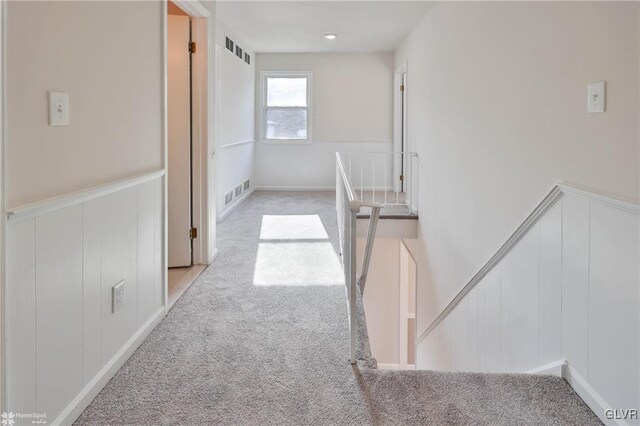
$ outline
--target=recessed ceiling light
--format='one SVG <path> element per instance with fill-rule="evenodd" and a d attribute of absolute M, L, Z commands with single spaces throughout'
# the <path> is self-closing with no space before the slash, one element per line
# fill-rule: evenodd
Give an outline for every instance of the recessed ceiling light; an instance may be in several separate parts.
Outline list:
<path fill-rule="evenodd" d="M 337 34 L 333 33 L 328 33 L 324 34 L 324 37 L 329 40 L 332 40 L 337 38 Z"/>

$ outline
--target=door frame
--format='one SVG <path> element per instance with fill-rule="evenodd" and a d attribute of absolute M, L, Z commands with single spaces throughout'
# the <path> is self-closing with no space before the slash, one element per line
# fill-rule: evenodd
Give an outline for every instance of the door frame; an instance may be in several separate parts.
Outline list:
<path fill-rule="evenodd" d="M 405 62 L 394 70 L 394 84 L 393 91 L 394 95 L 393 102 L 393 153 L 408 152 L 407 121 L 407 97 L 408 75 L 408 64 Z M 400 175 L 406 170 L 407 160 L 406 155 L 402 155 L 393 154 L 392 166 L 393 172 L 393 187 L 395 192 L 402 192 L 406 187 L 400 179 Z M 400 87 L 403 83 L 403 74 L 405 89 L 402 93 Z"/>
<path fill-rule="evenodd" d="M 5 240 L 7 225 L 7 219 L 5 207 L 6 181 L 4 173 L 5 169 L 5 155 L 4 150 L 5 130 L 6 114 L 5 103 L 6 83 L 5 79 L 6 73 L 6 12 L 7 2 L 2 1 L 0 5 L 0 213 L 2 214 L 0 230 L 0 412 L 5 412 L 6 404 L 5 372 L 6 367 L 5 340 L 6 311 L 5 306 L 6 259 Z"/>
<path fill-rule="evenodd" d="M 192 225 L 198 229 L 198 236 L 192 241 L 192 264 L 209 264 L 213 261 L 215 248 L 215 235 L 209 228 L 215 225 L 215 219 L 211 220 L 211 213 L 215 218 L 215 191 L 215 184 L 215 173 L 213 173 L 212 152 L 214 140 L 211 136 L 214 125 L 213 109 L 211 108 L 212 82 L 208 70 L 212 70 L 213 58 L 213 17 L 209 10 L 198 0 L 173 0 L 172 2 L 188 15 L 191 21 L 191 36 L 197 47 L 196 54 L 191 57 L 192 89 L 192 110 L 191 114 L 192 128 L 191 136 L 192 154 L 191 162 L 192 184 Z M 167 59 L 167 24 L 168 0 L 163 0 L 163 142 L 162 168 L 167 172 L 168 166 L 168 112 L 167 89 L 168 66 Z M 163 202 L 164 230 L 163 245 L 164 305 L 168 306 L 168 177 L 166 172 L 163 180 Z"/>

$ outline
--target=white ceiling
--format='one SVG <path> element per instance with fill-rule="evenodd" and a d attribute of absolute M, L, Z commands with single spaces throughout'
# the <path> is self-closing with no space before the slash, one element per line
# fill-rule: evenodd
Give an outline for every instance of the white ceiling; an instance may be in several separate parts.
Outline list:
<path fill-rule="evenodd" d="M 395 49 L 431 8 L 434 3 L 425 1 L 257 1 L 227 0 L 216 2 L 216 14 L 218 19 L 246 42 L 250 48 L 258 52 L 354 52 L 391 51 Z M 339 35 L 336 40 L 326 40 L 322 35 L 331 32 Z"/>

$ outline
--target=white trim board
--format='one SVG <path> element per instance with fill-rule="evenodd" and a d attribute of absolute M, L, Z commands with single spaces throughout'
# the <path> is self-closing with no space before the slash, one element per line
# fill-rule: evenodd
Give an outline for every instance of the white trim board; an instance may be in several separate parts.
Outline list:
<path fill-rule="evenodd" d="M 293 186 L 259 186 L 255 187 L 255 191 L 335 191 L 335 187 L 315 187 Z"/>
<path fill-rule="evenodd" d="M 228 148 L 232 147 L 247 144 L 253 143 L 257 142 L 253 139 L 249 139 L 251 140 L 240 141 L 231 143 L 229 143 L 222 145 L 219 146 L 220 149 Z"/>
<path fill-rule="evenodd" d="M 561 378 L 565 379 L 578 395 L 585 403 L 604 424 L 609 424 L 614 423 L 620 425 L 627 425 L 628 423 L 621 420 L 613 419 L 607 419 L 605 414 L 606 410 L 613 408 L 603 399 L 575 369 L 571 367 L 569 363 L 565 362 L 562 366 Z"/>
<path fill-rule="evenodd" d="M 100 371 L 84 388 L 51 424 L 71 424 L 77 419 L 109 381 L 125 363 L 150 333 L 165 316 L 166 310 L 162 307 L 137 331 Z"/>
<path fill-rule="evenodd" d="M 8 210 L 6 216 L 8 221 L 14 221 L 50 212 L 74 205 L 112 193 L 160 178 L 165 175 L 164 169 L 154 172 L 140 175 L 107 183 L 89 188 L 16 207 Z"/>
<path fill-rule="evenodd" d="M 489 260 L 456 295 L 432 322 L 420 335 L 416 341 L 416 346 L 422 343 L 426 338 L 453 310 L 478 283 L 509 253 L 524 236 L 555 203 L 566 193 L 580 196 L 634 213 L 639 215 L 640 207 L 632 201 L 607 194 L 600 191 L 576 186 L 572 184 L 556 184 L 534 210 Z"/>
<path fill-rule="evenodd" d="M 210 14 L 208 10 L 200 1 L 188 0 L 172 0 L 172 2 L 190 16 L 197 18 L 207 18 Z"/>

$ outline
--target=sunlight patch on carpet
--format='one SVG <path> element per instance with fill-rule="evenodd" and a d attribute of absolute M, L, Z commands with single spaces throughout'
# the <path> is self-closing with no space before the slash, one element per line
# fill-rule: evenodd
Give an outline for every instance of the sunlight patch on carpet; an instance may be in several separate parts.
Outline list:
<path fill-rule="evenodd" d="M 328 234 L 319 216 L 320 215 L 263 215 L 260 233 L 260 240 L 306 240 L 329 239 Z"/>
<path fill-rule="evenodd" d="M 330 242 L 290 242 L 268 243 L 259 243 L 254 273 L 253 284 L 257 286 L 317 286 L 344 285 L 344 275 L 339 259 Z"/>

